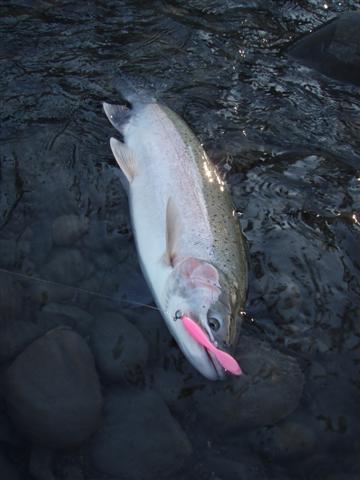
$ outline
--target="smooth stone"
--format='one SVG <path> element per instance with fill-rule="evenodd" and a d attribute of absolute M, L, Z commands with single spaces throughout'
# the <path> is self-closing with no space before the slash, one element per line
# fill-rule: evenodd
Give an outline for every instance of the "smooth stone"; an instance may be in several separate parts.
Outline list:
<path fill-rule="evenodd" d="M 98 427 L 101 420 L 102 400 L 100 385 L 91 352 L 84 340 L 73 331 L 59 328 L 51 331 L 35 341 L 22 352 L 8 369 L 6 380 L 6 396 L 7 410 L 12 421 L 22 434 L 35 444 L 55 449 L 67 449 L 80 446 Z"/>
<path fill-rule="evenodd" d="M 106 311 L 103 315 L 99 315 L 94 324 L 91 335 L 91 345 L 98 370 L 102 379 L 110 383 L 124 381 L 135 384 L 144 380 L 144 368 L 147 362 L 148 354 L 148 346 L 145 339 L 138 329 L 122 316 L 118 314 Z"/>
<path fill-rule="evenodd" d="M 37 480 L 55 480 L 55 477 L 51 467 L 52 467 L 53 453 L 51 450 L 42 447 L 34 446 L 31 451 L 29 467 L 29 474 Z"/>
<path fill-rule="evenodd" d="M 302 63 L 338 80 L 349 82 L 360 86 L 360 12 L 347 12 L 297 41 L 289 50 L 290 55 L 297 59 Z"/>
<path fill-rule="evenodd" d="M 3 480 L 19 480 L 24 477 L 22 477 L 16 467 L 6 458 L 4 454 L 0 452 L 0 478 Z"/>
<path fill-rule="evenodd" d="M 15 429 L 5 412 L 0 412 L 0 444 L 8 445 L 14 447 L 24 447 L 24 442 Z"/>
<path fill-rule="evenodd" d="M 21 316 L 22 309 L 23 305 L 23 298 L 24 296 L 23 289 L 13 276 L 6 274 L 0 273 L 0 323 L 3 321 L 8 321 L 15 320 Z"/>
<path fill-rule="evenodd" d="M 92 265 L 85 260 L 78 249 L 60 248 L 55 250 L 50 260 L 40 271 L 40 276 L 51 281 L 58 282 L 65 286 L 73 285 L 77 286 L 80 282 L 91 274 L 93 268 Z"/>
<path fill-rule="evenodd" d="M 307 391 L 311 401 L 308 408 L 310 417 L 309 422 L 316 430 L 321 448 L 325 451 L 333 450 L 338 452 L 356 448 L 360 451 L 360 423 L 353 420 L 359 418 L 360 391 L 357 385 L 358 373 L 357 363 L 353 361 L 349 355 L 345 356 L 341 354 L 329 353 L 319 356 L 318 362 L 310 368 Z"/>
<path fill-rule="evenodd" d="M 28 284 L 27 292 L 33 305 L 38 305 L 40 309 L 44 304 L 55 302 L 68 302 L 72 301 L 76 292 L 76 287 L 61 285 L 56 285 L 49 283 L 39 280 L 38 282 L 35 280 Z"/>
<path fill-rule="evenodd" d="M 297 362 L 294 358 L 279 352 L 268 343 L 244 332 L 240 338 L 240 343 L 237 357 L 244 373 L 238 377 L 232 377 L 222 382 L 206 382 L 204 388 L 195 388 L 191 394 L 191 408 L 195 410 L 201 422 L 207 427 L 220 433 L 275 424 L 295 410 L 298 405 L 303 390 L 304 376 Z"/>
<path fill-rule="evenodd" d="M 11 268 L 15 265 L 17 253 L 17 243 L 15 239 L 0 239 L 0 266 L 4 268 Z"/>
<path fill-rule="evenodd" d="M 245 480 L 249 479 L 264 480 L 268 479 L 264 468 L 260 459 L 251 454 L 240 460 L 242 461 L 237 461 L 225 458 L 213 457 L 207 458 L 205 462 L 207 469 L 211 471 L 209 478 L 213 478 L 221 480 Z"/>
<path fill-rule="evenodd" d="M 92 324 L 94 320 L 93 316 L 84 310 L 74 305 L 70 305 L 57 303 L 47 303 L 38 315 L 38 320 L 41 325 L 47 324 L 52 326 L 53 328 L 57 326 L 68 326 L 70 327 L 82 335 L 88 335 L 91 329 Z"/>
<path fill-rule="evenodd" d="M 24 348 L 45 332 L 36 324 L 19 320 L 17 321 L 0 320 L 0 363 L 3 363 L 12 359 L 23 351 Z"/>
<path fill-rule="evenodd" d="M 89 225 L 89 219 L 85 217 L 80 216 L 73 214 L 66 215 L 61 215 L 55 219 L 52 225 L 52 229 L 53 239 L 55 244 L 61 246 L 69 246 L 74 244 L 88 231 Z"/>
<path fill-rule="evenodd" d="M 31 258 L 32 262 L 38 265 L 44 264 L 51 250 L 53 245 L 51 229 L 51 226 L 47 220 L 32 224 L 32 232 L 33 234 L 30 241 L 30 251 L 26 258 Z"/>
<path fill-rule="evenodd" d="M 255 449 L 273 460 L 293 458 L 297 460 L 302 457 L 310 455 L 316 450 L 317 444 L 317 439 L 316 432 L 308 425 L 304 422 L 286 420 L 270 428 L 263 428 L 251 434 L 252 442 Z"/>
<path fill-rule="evenodd" d="M 176 345 L 174 339 L 170 334 L 165 322 L 160 313 L 160 312 L 155 309 L 140 308 L 130 311 L 131 318 L 136 326 L 147 340 L 149 347 L 149 362 L 153 364 L 157 367 L 161 366 L 166 369 L 166 366 L 169 362 L 168 358 L 169 349 L 172 345 Z M 179 354 L 179 348 L 176 346 L 175 353 Z"/>
<path fill-rule="evenodd" d="M 177 422 L 171 415 L 167 407 L 158 394 L 152 391 L 143 391 L 119 390 L 108 394 L 105 398 L 104 421 L 100 430 L 95 434 L 91 446 L 92 463 L 99 471 L 129 480 L 153 479 L 159 476 L 169 476 L 181 468 L 192 453 L 192 448 L 187 437 Z"/>

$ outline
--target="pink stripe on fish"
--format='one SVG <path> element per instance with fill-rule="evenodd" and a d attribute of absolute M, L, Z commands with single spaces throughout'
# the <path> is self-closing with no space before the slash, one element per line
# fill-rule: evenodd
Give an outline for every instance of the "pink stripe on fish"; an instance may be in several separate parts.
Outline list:
<path fill-rule="evenodd" d="M 199 344 L 203 346 L 208 350 L 213 353 L 223 368 L 227 371 L 235 375 L 241 375 L 242 371 L 239 365 L 235 359 L 231 355 L 217 348 L 211 343 L 206 334 L 198 324 L 190 318 L 183 315 L 181 319 L 185 328 L 188 332 Z"/>

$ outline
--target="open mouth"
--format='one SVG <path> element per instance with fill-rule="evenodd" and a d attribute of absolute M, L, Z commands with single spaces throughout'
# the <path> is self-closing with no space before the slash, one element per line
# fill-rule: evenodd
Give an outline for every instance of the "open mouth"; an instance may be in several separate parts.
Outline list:
<path fill-rule="evenodd" d="M 212 366 L 216 374 L 219 379 L 223 379 L 225 375 L 226 371 L 218 362 L 210 352 L 205 348 L 204 349 L 209 360 L 209 362 Z"/>
<path fill-rule="evenodd" d="M 219 373 L 221 370 L 220 377 L 221 379 L 224 375 L 223 369 L 235 375 L 241 375 L 242 373 L 241 369 L 237 361 L 230 354 L 219 349 L 211 342 L 206 334 L 202 329 L 195 321 L 188 317 L 182 315 L 181 319 L 184 327 L 188 332 L 199 344 L 203 346 L 215 370 L 219 377 Z"/>

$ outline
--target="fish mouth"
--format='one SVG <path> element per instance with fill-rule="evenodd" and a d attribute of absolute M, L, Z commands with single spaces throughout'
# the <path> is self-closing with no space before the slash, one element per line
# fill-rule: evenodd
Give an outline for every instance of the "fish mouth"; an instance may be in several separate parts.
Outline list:
<path fill-rule="evenodd" d="M 215 356 L 204 347 L 203 348 L 208 358 L 209 362 L 212 366 L 215 376 L 215 378 L 210 378 L 212 379 L 219 380 L 223 380 L 225 377 L 225 370 L 220 364 L 217 360 Z"/>

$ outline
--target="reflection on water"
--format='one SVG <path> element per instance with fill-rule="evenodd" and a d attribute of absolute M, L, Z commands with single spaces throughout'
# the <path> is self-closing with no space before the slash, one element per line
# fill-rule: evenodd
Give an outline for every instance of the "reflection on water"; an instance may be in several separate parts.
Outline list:
<path fill-rule="evenodd" d="M 243 478 L 285 478 L 353 479 L 359 471 L 359 257 L 360 209 L 359 134 L 360 96 L 358 88 L 338 83 L 294 62 L 286 54 L 286 47 L 296 38 L 343 11 L 360 7 L 359 2 L 287 1 L 111 1 L 83 2 L 14 0 L 1 6 L 1 126 L 0 267 L 64 285 L 46 284 L 0 273 L 1 338 L 0 343 L 1 376 L 0 465 L 10 478 L 27 469 L 35 429 L 46 446 L 58 447 L 53 437 L 66 438 L 61 426 L 70 420 L 54 407 L 52 428 L 29 422 L 25 441 L 14 429 L 13 395 L 28 395 L 31 390 L 19 368 L 12 367 L 10 387 L 5 373 L 13 360 L 32 342 L 59 325 L 73 328 L 90 346 L 100 378 L 105 411 L 100 428 L 91 442 L 83 421 L 85 444 L 68 455 L 56 454 L 52 464 L 56 478 L 141 478 Z M 215 386 L 198 377 L 179 353 L 157 312 L 127 308 L 110 297 L 147 303 L 152 300 L 139 272 L 125 194 L 107 141 L 113 132 L 101 109 L 102 100 L 119 100 L 113 81 L 120 71 L 136 78 L 139 86 L 149 87 L 188 122 L 228 180 L 243 230 L 249 242 L 250 278 L 247 311 L 256 322 L 246 322 L 239 348 L 247 378 Z M 77 376 L 68 382 L 65 371 L 89 357 L 80 340 L 73 340 L 60 369 L 57 355 L 28 354 L 27 363 L 56 365 L 61 389 L 93 413 L 95 403 L 86 403 L 77 389 Z M 46 459 L 33 450 L 32 472 L 39 476 L 39 463 L 50 469 Z M 34 418 L 33 397 L 22 414 Z M 86 386 L 93 393 L 98 388 L 90 379 Z M 90 295 L 86 290 L 103 294 L 109 298 Z M 123 354 L 125 364 L 113 364 Z"/>

